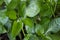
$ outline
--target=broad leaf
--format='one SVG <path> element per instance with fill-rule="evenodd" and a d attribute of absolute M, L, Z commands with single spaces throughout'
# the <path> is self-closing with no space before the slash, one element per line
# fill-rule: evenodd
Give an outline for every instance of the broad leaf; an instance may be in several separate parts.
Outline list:
<path fill-rule="evenodd" d="M 6 4 L 7 5 L 13 0 L 4 0 L 4 1 Z"/>
<path fill-rule="evenodd" d="M 54 33 L 58 32 L 60 29 L 60 18 L 56 18 L 54 19 L 50 22 L 49 27 L 46 33 L 50 32 L 50 31 Z"/>
<path fill-rule="evenodd" d="M 41 24 L 36 24 L 35 31 L 37 35 L 42 36 L 39 38 L 42 38 L 42 40 L 51 40 L 51 38 L 50 37 L 45 35 L 44 32 L 45 31 L 43 26 L 39 25 Z"/>
<path fill-rule="evenodd" d="M 1 23 L 0 25 L 0 34 L 5 33 L 7 32 L 3 25 Z"/>
<path fill-rule="evenodd" d="M 24 17 L 25 15 L 25 14 L 26 2 L 24 1 L 20 1 L 20 5 L 19 3 L 18 8 L 19 16 L 20 16 Z"/>
<path fill-rule="evenodd" d="M 25 26 L 27 33 L 31 34 L 29 33 L 35 33 L 34 28 L 34 26 L 32 27 L 26 25 L 27 26 Z"/>
<path fill-rule="evenodd" d="M 37 36 L 35 35 L 29 34 L 28 33 L 24 39 L 25 40 L 39 40 Z"/>
<path fill-rule="evenodd" d="M 0 5 L 2 5 L 3 1 L 4 0 L 0 0 Z"/>
<path fill-rule="evenodd" d="M 13 21 L 9 20 L 8 21 L 5 25 L 6 30 L 9 32 L 11 30 L 12 22 Z"/>
<path fill-rule="evenodd" d="M 34 25 L 33 20 L 29 19 L 31 18 L 26 18 L 24 19 L 23 20 L 24 24 L 30 27 L 33 27 Z"/>
<path fill-rule="evenodd" d="M 43 17 L 47 17 L 45 16 L 50 17 L 54 14 L 54 13 L 57 1 L 53 0 L 41 0 L 39 1 L 40 9 L 40 16 Z"/>
<path fill-rule="evenodd" d="M 41 6 L 40 9 L 40 16 L 43 17 L 47 16 L 51 17 L 53 9 L 52 11 L 52 9 L 49 4 L 45 3 L 44 5 L 43 3 L 39 6 Z"/>
<path fill-rule="evenodd" d="M 9 18 L 14 20 L 15 19 L 17 18 L 16 13 L 14 10 L 9 10 L 11 11 L 7 11 L 6 14 Z"/>
<path fill-rule="evenodd" d="M 2 23 L 4 25 L 6 22 L 7 24 L 8 18 L 5 14 L 5 11 L 7 10 L 0 10 L 0 23 Z"/>
<path fill-rule="evenodd" d="M 31 0 L 30 3 L 26 9 L 26 15 L 30 17 L 32 17 L 36 16 L 39 12 L 40 10 L 36 0 L 34 1 L 35 0 Z"/>
<path fill-rule="evenodd" d="M 15 9 L 20 2 L 20 0 L 12 0 L 8 5 L 8 7 L 7 5 L 8 10 L 13 9 Z"/>
<path fill-rule="evenodd" d="M 16 37 L 19 33 L 21 30 L 23 26 L 21 19 L 18 23 L 18 21 L 14 21 L 11 32 L 10 34 L 12 39 Z"/>
<path fill-rule="evenodd" d="M 44 33 L 44 29 L 40 24 L 36 24 L 35 31 L 38 35 L 43 34 Z"/>

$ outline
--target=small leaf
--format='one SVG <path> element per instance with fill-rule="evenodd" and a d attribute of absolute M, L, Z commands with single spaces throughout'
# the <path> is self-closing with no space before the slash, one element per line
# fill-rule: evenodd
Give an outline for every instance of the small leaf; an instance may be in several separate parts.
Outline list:
<path fill-rule="evenodd" d="M 37 36 L 36 35 L 28 34 L 27 34 L 24 39 L 25 40 L 39 40 Z"/>
<path fill-rule="evenodd" d="M 39 13 L 40 9 L 39 8 L 36 0 L 35 1 L 33 0 L 31 1 L 30 2 L 30 3 L 26 9 L 26 15 L 30 17 L 34 17 L 35 16 Z"/>
<path fill-rule="evenodd" d="M 41 8 L 40 15 L 42 17 L 46 17 L 47 16 L 51 17 L 53 9 L 52 11 L 52 9 L 49 5 L 48 3 L 46 4 L 41 4 L 40 10 Z M 48 4 L 48 5 L 47 6 L 47 4 Z"/>
<path fill-rule="evenodd" d="M 25 40 L 29 40 L 29 39 L 31 35 L 32 34 L 27 34 L 24 39 Z"/>
<path fill-rule="evenodd" d="M 24 1 L 20 1 L 20 4 L 18 6 L 18 11 L 20 16 L 24 17 L 25 15 L 25 14 L 26 2 Z"/>
<path fill-rule="evenodd" d="M 17 18 L 16 13 L 14 10 L 9 10 L 11 11 L 7 11 L 6 14 L 9 18 L 14 20 L 15 19 Z"/>
<path fill-rule="evenodd" d="M 17 8 L 16 7 L 20 2 L 20 0 L 13 0 L 8 4 L 7 8 L 8 10 L 13 9 Z"/>
<path fill-rule="evenodd" d="M 0 25 L 0 34 L 5 33 L 7 32 L 3 25 L 1 23 Z"/>
<path fill-rule="evenodd" d="M 4 25 L 6 22 L 7 24 L 8 18 L 5 14 L 5 11 L 7 10 L 0 10 L 0 23 L 2 23 Z"/>
<path fill-rule="evenodd" d="M 44 29 L 40 24 L 36 24 L 35 32 L 39 35 L 44 33 Z"/>
<path fill-rule="evenodd" d="M 31 34 L 29 33 L 35 33 L 34 29 L 34 25 L 33 27 L 30 27 L 26 25 L 27 26 L 25 26 L 27 33 Z"/>
<path fill-rule="evenodd" d="M 14 38 L 18 35 L 22 28 L 23 27 L 21 19 L 19 22 L 15 21 L 14 21 L 11 32 L 11 37 Z"/>
<path fill-rule="evenodd" d="M 30 26 L 28 27 L 33 27 L 34 25 L 33 21 L 29 18 L 25 18 L 23 21 L 25 25 Z"/>
<path fill-rule="evenodd" d="M 9 32 L 11 30 L 12 22 L 11 20 L 7 20 L 9 21 L 4 25 L 7 31 Z"/>

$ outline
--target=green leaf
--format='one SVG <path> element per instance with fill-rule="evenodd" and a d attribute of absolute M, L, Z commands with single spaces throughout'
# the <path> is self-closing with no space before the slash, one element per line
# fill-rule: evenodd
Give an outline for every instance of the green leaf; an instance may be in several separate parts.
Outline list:
<path fill-rule="evenodd" d="M 28 34 L 27 34 L 24 39 L 25 40 L 39 40 L 37 36 L 36 35 Z"/>
<path fill-rule="evenodd" d="M 31 35 L 32 34 L 27 34 L 24 39 L 25 40 L 29 40 L 29 39 Z"/>
<path fill-rule="evenodd" d="M 34 25 L 33 27 L 30 27 L 26 25 L 27 26 L 25 26 L 27 33 L 31 34 L 29 33 L 35 33 L 34 29 Z"/>
<path fill-rule="evenodd" d="M 52 40 L 60 40 L 59 32 L 55 34 L 49 34 L 49 36 L 50 36 Z"/>
<path fill-rule="evenodd" d="M 40 19 L 42 20 L 41 21 L 40 24 L 43 25 L 48 25 L 49 21 L 50 23 L 50 18 L 44 17 Z"/>
<path fill-rule="evenodd" d="M 21 19 L 20 21 L 14 21 L 12 28 L 10 35 L 11 35 L 11 38 L 14 38 L 18 35 L 22 28 L 23 27 Z"/>
<path fill-rule="evenodd" d="M 43 34 L 44 33 L 44 29 L 40 24 L 36 24 L 35 31 L 38 35 Z"/>
<path fill-rule="evenodd" d="M 4 0 L 0 0 L 0 5 L 2 5 L 3 1 Z"/>
<path fill-rule="evenodd" d="M 34 25 L 33 21 L 29 18 L 24 18 L 26 19 L 23 19 L 24 24 L 30 27 L 33 27 Z"/>
<path fill-rule="evenodd" d="M 45 16 L 50 17 L 54 14 L 57 1 L 58 0 L 41 0 L 39 1 L 40 11 L 40 16 L 43 17 L 47 17 Z"/>
<path fill-rule="evenodd" d="M 53 11 L 49 4 L 47 3 L 39 5 L 41 6 L 40 9 L 40 16 L 43 17 L 47 17 L 45 16 L 51 17 Z"/>
<path fill-rule="evenodd" d="M 34 1 L 35 0 L 31 0 L 30 3 L 26 9 L 26 15 L 30 17 L 32 17 L 36 16 L 39 12 L 40 10 L 36 0 Z"/>
<path fill-rule="evenodd" d="M 7 32 L 3 25 L 1 23 L 0 25 L 0 34 L 5 33 Z"/>
<path fill-rule="evenodd" d="M 6 4 L 7 5 L 13 0 L 4 0 L 4 1 Z"/>
<path fill-rule="evenodd" d="M 29 39 L 30 40 L 39 40 L 37 36 L 35 35 L 31 35 Z"/>
<path fill-rule="evenodd" d="M 25 14 L 26 2 L 24 1 L 20 1 L 20 4 L 18 6 L 18 11 L 20 16 L 24 17 L 25 15 Z"/>
<path fill-rule="evenodd" d="M 25 25 L 25 26 L 27 33 L 34 33 L 34 24 L 33 20 L 32 20 L 29 18 L 25 18 L 23 21 L 23 22 Z"/>
<path fill-rule="evenodd" d="M 8 21 L 5 25 L 6 30 L 9 32 L 11 30 L 12 22 L 13 21 L 9 20 Z"/>
<path fill-rule="evenodd" d="M 15 19 L 17 18 L 16 13 L 14 10 L 9 10 L 11 11 L 7 11 L 6 14 L 9 18 L 14 20 Z"/>
<path fill-rule="evenodd" d="M 15 9 L 20 2 L 20 0 L 13 0 L 8 4 L 7 8 L 8 10 L 13 9 Z"/>
<path fill-rule="evenodd" d="M 5 11 L 7 10 L 3 9 L 5 10 L 0 10 L 0 23 L 2 23 L 4 25 L 6 22 L 7 24 L 8 18 L 5 14 Z"/>
<path fill-rule="evenodd" d="M 58 4 L 60 4 L 60 0 L 58 0 Z"/>
<path fill-rule="evenodd" d="M 57 33 L 60 29 L 60 18 L 56 18 L 54 19 L 50 22 L 49 27 L 46 33 L 50 32 Z"/>
<path fill-rule="evenodd" d="M 50 22 L 50 18 L 44 17 L 42 18 L 41 19 L 40 23 L 43 28 L 44 26 L 44 31 L 46 31 Z"/>

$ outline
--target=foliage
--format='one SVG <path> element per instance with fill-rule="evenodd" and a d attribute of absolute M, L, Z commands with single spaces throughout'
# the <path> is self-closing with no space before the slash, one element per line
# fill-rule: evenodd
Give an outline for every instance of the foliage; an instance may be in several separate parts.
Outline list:
<path fill-rule="evenodd" d="M 59 36 L 60 32 L 59 34 L 60 30 L 60 0 L 0 0 L 0 34 L 8 33 L 7 34 L 9 39 L 12 40 L 16 40 L 16 36 L 19 36 L 20 40 L 60 40 L 60 34 Z M 23 35 L 23 39 L 22 37 Z"/>

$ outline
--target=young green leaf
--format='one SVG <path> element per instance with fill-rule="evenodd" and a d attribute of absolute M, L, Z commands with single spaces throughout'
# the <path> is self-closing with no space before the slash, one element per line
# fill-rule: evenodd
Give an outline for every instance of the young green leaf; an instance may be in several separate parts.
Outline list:
<path fill-rule="evenodd" d="M 18 8 L 19 16 L 20 16 L 24 17 L 25 15 L 25 14 L 26 2 L 24 1 L 20 1 L 20 5 L 19 3 Z"/>
<path fill-rule="evenodd" d="M 8 10 L 13 9 L 15 9 L 20 2 L 20 0 L 10 0 L 12 1 L 8 4 L 7 8 Z"/>
<path fill-rule="evenodd" d="M 35 32 L 39 35 L 44 33 L 44 26 L 43 28 L 40 24 L 36 24 Z"/>
<path fill-rule="evenodd" d="M 30 26 L 28 27 L 33 27 L 34 25 L 33 21 L 29 18 L 25 18 L 23 21 L 25 25 Z"/>
<path fill-rule="evenodd" d="M 3 25 L 1 23 L 0 25 L 0 34 L 5 33 L 7 32 Z"/>
<path fill-rule="evenodd" d="M 10 35 L 11 35 L 11 38 L 14 38 L 18 35 L 22 28 L 23 27 L 21 19 L 19 22 L 15 21 L 14 22 L 12 28 Z"/>
<path fill-rule="evenodd" d="M 37 36 L 35 35 L 29 34 L 28 33 L 24 39 L 25 40 L 39 40 Z"/>
<path fill-rule="evenodd" d="M 1 6 L 4 0 L 0 0 L 0 4 Z"/>
<path fill-rule="evenodd" d="M 2 5 L 3 1 L 4 0 L 0 0 L 0 5 Z"/>
<path fill-rule="evenodd" d="M 16 13 L 14 10 L 9 10 L 11 11 L 7 11 L 6 14 L 9 18 L 14 20 L 15 19 L 17 18 Z"/>

